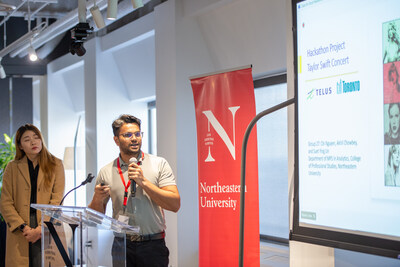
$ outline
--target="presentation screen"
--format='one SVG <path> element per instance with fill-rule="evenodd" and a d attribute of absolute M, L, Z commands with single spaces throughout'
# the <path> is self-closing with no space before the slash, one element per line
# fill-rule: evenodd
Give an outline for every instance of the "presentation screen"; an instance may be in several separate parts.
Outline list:
<path fill-rule="evenodd" d="M 393 257 L 398 257 L 400 253 L 400 0 L 312 0 L 300 1 L 292 0 L 294 37 L 296 104 L 296 165 L 294 222 L 291 239 Z"/>

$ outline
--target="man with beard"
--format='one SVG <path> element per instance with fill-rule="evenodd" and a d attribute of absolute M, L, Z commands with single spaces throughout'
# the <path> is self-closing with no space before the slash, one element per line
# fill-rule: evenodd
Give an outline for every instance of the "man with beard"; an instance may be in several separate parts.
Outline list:
<path fill-rule="evenodd" d="M 399 131 L 400 123 L 400 107 L 399 103 L 391 103 L 388 108 L 389 122 L 389 130 L 386 134 L 385 132 L 384 143 L 387 144 L 400 144 L 400 135 Z"/>
<path fill-rule="evenodd" d="M 107 203 L 111 196 L 113 211 L 113 218 L 130 225 L 140 227 L 140 234 L 126 234 L 126 266 L 168 266 L 169 260 L 169 251 L 165 244 L 165 221 L 163 209 L 176 212 L 180 209 L 180 197 L 172 170 L 167 161 L 163 158 L 142 152 L 141 148 L 142 142 L 141 121 L 134 116 L 125 114 L 116 119 L 112 125 L 114 136 L 114 140 L 120 151 L 119 157 L 101 169 L 97 177 L 94 196 L 88 207 L 100 212 L 105 213 Z M 123 238 L 115 236 L 112 250 L 113 266 L 123 266 L 124 256 L 120 249 L 123 243 Z M 131 191 L 131 182 L 135 189 Z"/>

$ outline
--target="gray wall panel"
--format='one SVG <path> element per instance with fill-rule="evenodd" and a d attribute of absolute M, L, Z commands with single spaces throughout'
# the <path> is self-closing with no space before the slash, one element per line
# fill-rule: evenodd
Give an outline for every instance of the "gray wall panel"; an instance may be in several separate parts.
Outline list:
<path fill-rule="evenodd" d="M 4 141 L 3 137 L 3 133 L 8 133 L 6 134 L 10 135 L 10 119 L 9 115 L 10 111 L 9 112 L 10 107 L 9 102 L 9 78 L 5 78 L 7 79 L 0 79 L 0 142 Z"/>

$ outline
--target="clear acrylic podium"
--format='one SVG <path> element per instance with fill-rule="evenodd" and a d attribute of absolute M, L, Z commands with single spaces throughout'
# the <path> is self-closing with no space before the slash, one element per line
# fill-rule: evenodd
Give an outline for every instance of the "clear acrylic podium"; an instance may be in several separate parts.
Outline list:
<path fill-rule="evenodd" d="M 122 238 L 123 242 L 114 243 L 113 256 L 119 259 L 118 266 L 126 266 L 125 258 L 126 252 L 126 233 L 135 234 L 139 233 L 139 227 L 130 226 L 101 213 L 85 207 L 57 206 L 53 205 L 31 204 L 32 207 L 42 212 L 42 236 L 41 240 L 42 244 L 42 267 L 69 266 L 113 266 L 111 253 L 114 239 L 115 236 Z"/>

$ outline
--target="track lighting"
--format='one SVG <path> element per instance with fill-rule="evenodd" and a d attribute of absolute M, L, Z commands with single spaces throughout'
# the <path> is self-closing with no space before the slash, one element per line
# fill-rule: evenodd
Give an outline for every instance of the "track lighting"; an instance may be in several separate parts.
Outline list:
<path fill-rule="evenodd" d="M 117 12 L 118 0 L 108 0 L 107 15 L 107 19 L 111 20 L 115 20 L 117 17 Z"/>
<path fill-rule="evenodd" d="M 0 79 L 5 79 L 6 78 L 6 74 L 4 69 L 2 65 L 0 65 Z"/>
<path fill-rule="evenodd" d="M 6 74 L 4 69 L 2 65 L 0 65 L 0 79 L 5 79 L 6 78 Z"/>
<path fill-rule="evenodd" d="M 30 47 L 28 49 L 28 53 L 30 61 L 34 61 L 33 62 L 38 60 L 38 57 L 36 52 L 32 45 L 30 45 Z"/>
<path fill-rule="evenodd" d="M 135 9 L 143 7 L 143 1 L 141 0 L 131 0 L 134 10 Z"/>
<path fill-rule="evenodd" d="M 79 23 L 85 23 L 86 21 L 86 10 L 87 12 L 86 7 L 86 0 L 78 0 L 78 19 Z"/>
<path fill-rule="evenodd" d="M 0 57 L 0 79 L 2 79 L 6 78 L 6 74 L 4 69 L 2 65 L 1 64 L 2 57 Z"/>
<path fill-rule="evenodd" d="M 98 6 L 96 5 L 94 5 L 90 10 L 91 13 L 95 23 L 98 29 L 105 27 L 105 23 Z"/>

